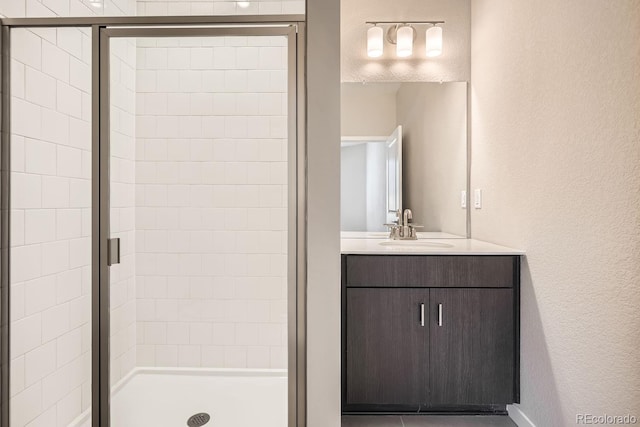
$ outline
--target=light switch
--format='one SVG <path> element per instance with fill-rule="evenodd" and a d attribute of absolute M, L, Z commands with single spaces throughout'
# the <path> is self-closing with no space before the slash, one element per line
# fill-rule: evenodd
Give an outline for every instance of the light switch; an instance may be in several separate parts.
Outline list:
<path fill-rule="evenodd" d="M 482 190 L 480 189 L 475 189 L 474 194 L 474 205 L 475 209 L 481 209 L 482 207 Z"/>
<path fill-rule="evenodd" d="M 467 194 L 466 190 L 462 190 L 461 193 L 461 207 L 462 209 L 466 209 L 467 207 Z"/>

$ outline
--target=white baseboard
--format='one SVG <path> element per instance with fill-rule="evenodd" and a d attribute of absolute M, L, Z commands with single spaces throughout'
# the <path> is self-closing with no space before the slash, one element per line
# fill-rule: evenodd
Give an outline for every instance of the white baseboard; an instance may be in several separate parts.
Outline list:
<path fill-rule="evenodd" d="M 509 416 L 515 423 L 519 427 L 536 427 L 534 423 L 522 412 L 518 406 L 514 405 L 508 405 L 507 408 Z"/>

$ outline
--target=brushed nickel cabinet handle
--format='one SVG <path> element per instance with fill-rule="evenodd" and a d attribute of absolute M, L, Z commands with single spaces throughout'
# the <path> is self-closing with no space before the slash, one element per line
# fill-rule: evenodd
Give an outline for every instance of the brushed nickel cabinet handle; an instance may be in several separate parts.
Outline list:
<path fill-rule="evenodd" d="M 423 328 L 425 325 L 425 305 L 426 304 L 422 303 L 420 305 L 420 324 Z"/>
<path fill-rule="evenodd" d="M 441 304 L 438 304 L 438 326 L 442 326 L 443 324 L 443 304 L 439 303 Z"/>

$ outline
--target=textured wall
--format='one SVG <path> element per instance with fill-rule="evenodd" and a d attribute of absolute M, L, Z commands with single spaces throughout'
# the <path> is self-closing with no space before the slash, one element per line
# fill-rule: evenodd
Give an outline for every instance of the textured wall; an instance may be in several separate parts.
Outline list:
<path fill-rule="evenodd" d="M 341 78 L 343 82 L 378 81 L 468 81 L 470 76 L 470 22 L 471 0 L 401 0 L 391 3 L 387 0 L 341 0 L 341 7 Z M 385 42 L 384 55 L 380 58 L 368 58 L 366 47 L 366 32 L 369 27 L 364 21 L 393 21 L 408 20 L 442 20 L 446 21 L 443 27 L 443 54 L 436 58 L 426 58 L 424 45 L 426 26 L 417 27 L 418 35 L 414 48 L 413 56 L 409 58 L 396 58 L 395 46 Z"/>
<path fill-rule="evenodd" d="M 397 95 L 397 124 L 403 126 L 403 206 L 413 210 L 413 221 L 425 227 L 422 231 L 432 231 L 449 233 L 466 237 L 466 210 L 462 209 L 460 203 L 460 193 L 467 187 L 467 83 L 456 82 L 443 84 L 407 83 L 401 85 Z"/>
<path fill-rule="evenodd" d="M 484 189 L 484 209 L 472 213 L 472 237 L 525 249 L 527 253 L 522 286 L 522 410 L 538 427 L 574 425 L 576 412 L 640 415 L 640 361 L 637 350 L 640 339 L 640 168 L 640 4 L 635 0 L 609 2 L 598 0 L 545 1 L 479 0 L 473 3 L 472 97 L 473 101 L 473 161 L 472 188 Z"/>
<path fill-rule="evenodd" d="M 136 182 L 136 236 L 138 301 L 138 365 L 233 368 L 285 368 L 287 357 L 287 105 L 287 41 L 285 37 L 219 37 L 206 39 L 144 39 L 138 43 L 138 75 Z"/>
<path fill-rule="evenodd" d="M 341 88 L 341 135 L 354 137 L 371 136 L 385 137 L 390 135 L 396 127 L 396 94 L 400 84 L 381 84 L 364 85 L 360 83 L 342 83 Z"/>

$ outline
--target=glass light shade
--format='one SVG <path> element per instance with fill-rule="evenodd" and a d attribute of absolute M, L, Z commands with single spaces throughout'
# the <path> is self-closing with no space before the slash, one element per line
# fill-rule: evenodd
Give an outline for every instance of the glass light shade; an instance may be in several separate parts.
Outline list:
<path fill-rule="evenodd" d="M 407 57 L 412 55 L 413 49 L 413 41 L 414 31 L 412 27 L 408 26 L 403 26 L 397 29 L 397 57 Z"/>
<path fill-rule="evenodd" d="M 426 34 L 426 57 L 435 57 L 441 55 L 442 51 L 443 40 L 442 35 L 442 27 L 434 26 L 427 29 Z"/>
<path fill-rule="evenodd" d="M 380 57 L 383 53 L 383 42 L 384 30 L 380 27 L 375 26 L 368 29 L 367 34 L 367 52 L 369 57 Z"/>
<path fill-rule="evenodd" d="M 248 8 L 250 6 L 250 2 L 248 1 L 237 1 L 236 4 L 241 8 Z"/>

